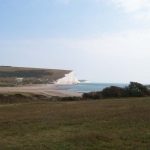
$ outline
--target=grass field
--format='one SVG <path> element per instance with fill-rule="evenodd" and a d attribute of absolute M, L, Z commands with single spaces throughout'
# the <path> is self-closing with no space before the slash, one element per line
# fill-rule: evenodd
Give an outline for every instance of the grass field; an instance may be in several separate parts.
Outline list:
<path fill-rule="evenodd" d="M 0 150 L 150 150 L 150 98 L 135 98 L 133 99 L 114 99 L 110 100 L 88 101 L 66 102 L 54 102 L 32 103 L 21 103 L 0 105 Z"/>

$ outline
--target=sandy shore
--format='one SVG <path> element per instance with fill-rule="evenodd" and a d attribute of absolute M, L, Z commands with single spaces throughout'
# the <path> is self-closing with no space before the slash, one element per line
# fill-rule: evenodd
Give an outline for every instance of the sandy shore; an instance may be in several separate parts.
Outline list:
<path fill-rule="evenodd" d="M 67 90 L 63 90 L 59 89 L 57 85 L 52 84 L 48 84 L 46 85 L 30 85 L 26 86 L 14 87 L 0 87 L 0 93 L 28 93 L 39 94 L 49 96 L 58 96 L 62 97 L 71 96 L 79 96 L 83 95 L 81 93 L 73 92 Z"/>

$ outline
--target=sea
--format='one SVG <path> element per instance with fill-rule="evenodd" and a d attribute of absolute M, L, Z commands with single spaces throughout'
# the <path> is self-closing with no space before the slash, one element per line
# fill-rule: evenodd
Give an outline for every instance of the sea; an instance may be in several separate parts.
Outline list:
<path fill-rule="evenodd" d="M 102 91 L 103 89 L 111 86 L 124 87 L 128 86 L 128 84 L 112 83 L 78 83 L 80 84 L 68 85 L 58 85 L 58 88 L 63 90 L 67 90 L 72 92 L 85 93 L 98 91 Z"/>

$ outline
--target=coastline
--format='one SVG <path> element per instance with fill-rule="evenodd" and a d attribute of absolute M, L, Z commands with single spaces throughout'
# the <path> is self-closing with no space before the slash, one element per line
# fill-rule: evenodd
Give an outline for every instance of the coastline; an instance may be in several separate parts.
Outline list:
<path fill-rule="evenodd" d="M 32 85 L 11 87 L 0 87 L 0 94 L 6 94 L 21 93 L 39 94 L 42 95 L 51 97 L 50 96 L 66 97 L 68 96 L 75 97 L 81 97 L 82 95 L 82 93 L 75 92 L 67 90 L 60 89 L 58 86 L 59 85 L 51 84 L 40 84 L 36 85 Z"/>

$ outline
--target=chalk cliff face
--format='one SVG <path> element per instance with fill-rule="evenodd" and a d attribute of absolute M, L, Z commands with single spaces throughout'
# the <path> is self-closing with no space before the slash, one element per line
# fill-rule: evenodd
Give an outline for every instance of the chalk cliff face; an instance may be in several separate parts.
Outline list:
<path fill-rule="evenodd" d="M 59 79 L 54 83 L 56 84 L 65 85 L 76 84 L 80 83 L 80 82 L 75 75 L 74 72 L 69 72 L 71 73 L 65 74 L 65 77 Z"/>
<path fill-rule="evenodd" d="M 0 66 L 0 83 L 1 83 L 7 86 L 15 86 L 21 84 L 21 85 L 34 84 L 75 84 L 80 83 L 76 76 L 75 77 L 75 73 L 70 70 L 50 69 L 36 68 L 16 67 L 4 66 Z"/>

